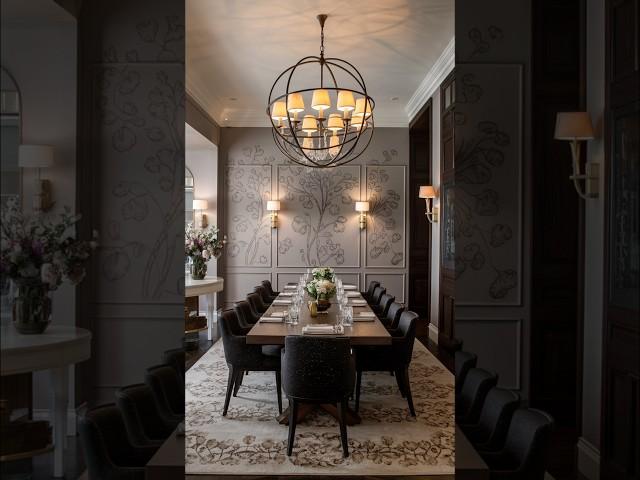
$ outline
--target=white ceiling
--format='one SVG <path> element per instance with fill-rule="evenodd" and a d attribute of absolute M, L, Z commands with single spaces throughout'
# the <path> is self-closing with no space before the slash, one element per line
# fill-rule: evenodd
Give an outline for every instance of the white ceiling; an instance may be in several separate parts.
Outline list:
<path fill-rule="evenodd" d="M 265 112 L 270 88 L 279 74 L 306 55 L 319 55 L 320 31 L 316 15 L 323 12 L 329 15 L 325 28 L 325 55 L 346 59 L 356 66 L 364 78 L 368 92 L 376 102 L 375 114 L 376 126 L 404 126 L 408 125 L 407 104 L 454 36 L 454 0 L 256 0 L 248 1 L 226 0 L 186 0 L 187 26 L 187 89 L 221 126 L 270 126 Z M 318 83 L 317 68 L 305 77 Z"/>

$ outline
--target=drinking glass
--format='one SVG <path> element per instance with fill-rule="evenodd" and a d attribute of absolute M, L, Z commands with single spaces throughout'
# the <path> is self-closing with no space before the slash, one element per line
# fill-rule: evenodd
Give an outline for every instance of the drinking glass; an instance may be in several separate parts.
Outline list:
<path fill-rule="evenodd" d="M 345 326 L 349 326 L 353 325 L 353 308 L 350 306 L 344 306 L 342 310 L 344 318 L 343 319 L 343 323 Z"/>
<path fill-rule="evenodd" d="M 294 325 L 298 325 L 299 312 L 300 308 L 299 305 L 293 304 L 290 308 L 288 314 L 289 312 L 290 323 Z"/>

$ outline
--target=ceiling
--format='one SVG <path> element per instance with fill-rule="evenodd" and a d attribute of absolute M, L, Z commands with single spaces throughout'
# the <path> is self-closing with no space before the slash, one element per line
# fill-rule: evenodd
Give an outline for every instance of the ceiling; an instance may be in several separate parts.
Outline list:
<path fill-rule="evenodd" d="M 239 1 L 234 0 L 186 0 L 187 25 L 187 90 L 221 126 L 270 126 L 265 111 L 269 92 L 274 81 L 281 72 L 305 56 L 319 54 L 320 30 L 316 15 L 323 12 L 329 15 L 325 28 L 325 55 L 345 59 L 357 67 L 365 80 L 368 94 L 374 98 L 376 126 L 408 126 L 407 104 L 454 36 L 454 0 L 268 0 Z M 319 79 L 317 65 L 315 70 L 302 72 L 298 78 L 307 88 L 316 87 Z"/>

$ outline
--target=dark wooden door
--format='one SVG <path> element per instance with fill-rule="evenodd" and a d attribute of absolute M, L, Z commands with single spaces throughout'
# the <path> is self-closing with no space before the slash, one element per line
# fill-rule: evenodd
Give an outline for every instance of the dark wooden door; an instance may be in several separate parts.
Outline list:
<path fill-rule="evenodd" d="M 410 126 L 410 135 L 409 210 L 410 228 L 409 277 L 409 308 L 419 314 L 424 321 L 420 322 L 420 334 L 428 334 L 427 328 L 430 321 L 431 265 L 431 225 L 425 217 L 425 201 L 418 197 L 420 185 L 432 185 L 431 140 L 432 116 L 431 100 L 429 100 Z"/>
<path fill-rule="evenodd" d="M 608 0 L 606 6 L 606 138 L 606 207 L 603 357 L 603 375 L 601 473 L 603 479 L 640 479 L 640 302 L 639 298 L 640 274 L 640 76 L 639 28 L 640 10 L 639 0 Z"/>

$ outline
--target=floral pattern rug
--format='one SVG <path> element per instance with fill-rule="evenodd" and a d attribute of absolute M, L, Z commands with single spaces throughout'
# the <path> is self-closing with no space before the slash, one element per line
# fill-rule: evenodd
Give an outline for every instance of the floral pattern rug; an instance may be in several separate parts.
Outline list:
<path fill-rule="evenodd" d="M 401 397 L 394 377 L 387 373 L 364 372 L 362 380 L 360 412 L 362 423 L 348 428 L 349 458 L 343 458 L 337 421 L 327 413 L 317 409 L 298 424 L 292 456 L 286 457 L 288 427 L 277 422 L 277 401 L 274 372 L 251 372 L 245 376 L 237 397 L 232 397 L 227 416 L 222 417 L 228 371 L 224 356 L 222 341 L 218 341 L 186 374 L 186 435 L 185 474 L 334 475 L 433 475 L 454 473 L 454 377 L 420 342 L 416 341 L 410 371 L 412 393 L 417 417 L 410 416 L 406 400 Z M 283 393 L 283 409 L 288 405 Z"/>

